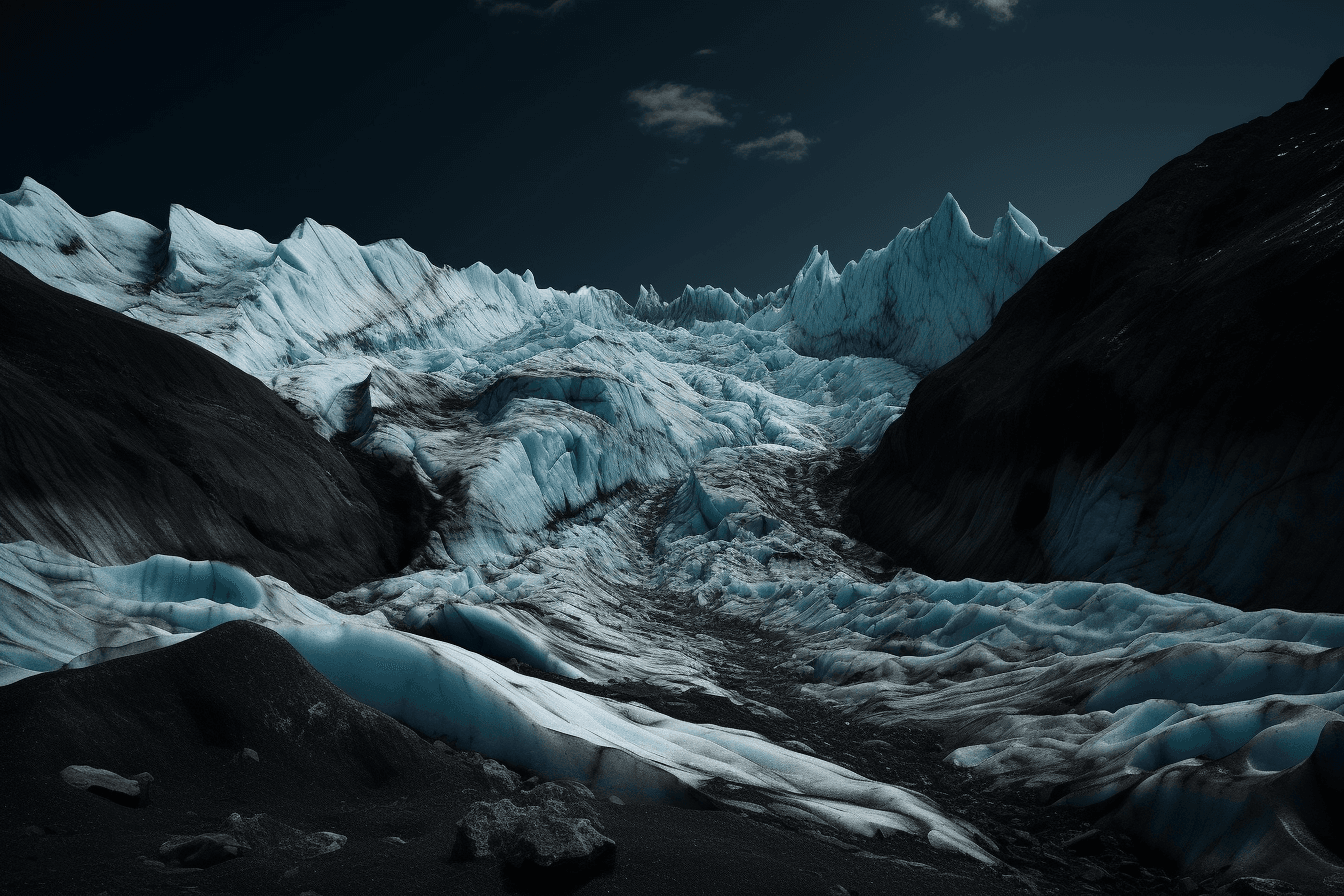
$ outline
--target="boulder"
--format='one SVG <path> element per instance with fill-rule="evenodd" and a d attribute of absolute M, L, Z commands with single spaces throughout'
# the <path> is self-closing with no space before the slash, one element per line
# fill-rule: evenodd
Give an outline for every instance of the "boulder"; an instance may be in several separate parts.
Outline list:
<path fill-rule="evenodd" d="M 603 834 L 596 814 L 581 792 L 554 782 L 547 782 L 515 796 L 494 802 L 476 802 L 458 823 L 452 851 L 453 858 L 460 860 L 496 858 L 509 876 L 535 882 L 556 882 L 584 879 L 610 867 L 614 859 L 616 843 Z"/>
<path fill-rule="evenodd" d="M 202 834 L 172 837 L 159 847 L 159 856 L 164 863 L 171 866 L 195 868 L 206 868 L 247 854 L 250 850 L 234 837 L 223 833 Z"/>
<path fill-rule="evenodd" d="M 148 786 L 154 779 L 149 773 L 143 772 L 131 778 L 126 778 L 110 771 L 83 765 L 71 765 L 62 770 L 61 777 L 69 785 L 123 805 L 135 808 L 143 806 L 148 800 Z"/>

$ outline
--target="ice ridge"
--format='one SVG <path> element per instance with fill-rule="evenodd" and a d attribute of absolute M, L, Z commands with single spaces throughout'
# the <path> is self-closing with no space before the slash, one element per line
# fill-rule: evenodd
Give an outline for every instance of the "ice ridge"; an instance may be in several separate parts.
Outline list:
<path fill-rule="evenodd" d="M 640 319 L 666 326 L 690 327 L 699 322 L 726 321 L 761 330 L 784 332 L 789 345 L 801 354 L 824 358 L 854 355 L 891 358 L 922 374 L 943 365 L 985 332 L 1003 302 L 1059 251 L 1042 236 L 1034 223 L 1012 205 L 995 223 L 990 238 L 977 237 L 953 196 L 949 192 L 934 215 L 914 229 L 904 228 L 885 248 L 869 251 L 837 273 L 827 252 L 815 246 L 790 286 L 750 300 L 735 290 L 730 294 L 714 287 L 686 287 L 679 299 L 663 304 L 652 289 L 642 289 L 634 312 Z"/>

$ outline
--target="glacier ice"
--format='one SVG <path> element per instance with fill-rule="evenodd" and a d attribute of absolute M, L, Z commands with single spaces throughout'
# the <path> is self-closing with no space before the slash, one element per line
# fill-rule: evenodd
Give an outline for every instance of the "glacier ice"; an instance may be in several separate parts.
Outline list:
<path fill-rule="evenodd" d="M 980 856 L 978 837 L 919 798 L 739 732 L 697 726 L 518 676 L 477 654 L 513 658 L 573 679 L 638 679 L 676 690 L 703 688 L 768 716 L 772 709 L 719 684 L 715 644 L 684 639 L 665 614 L 680 601 L 792 634 L 798 640 L 792 668 L 816 697 L 841 703 L 868 725 L 927 724 L 953 738 L 950 761 L 1000 786 L 1019 786 L 1073 805 L 1112 806 L 1115 823 L 1192 872 L 1273 872 L 1285 862 L 1339 871 L 1305 808 L 1309 792 L 1339 792 L 1344 617 L 1273 610 L 1246 613 L 1186 595 L 1157 595 L 1117 584 L 942 581 L 891 568 L 890 561 L 844 535 L 824 484 L 854 457 L 872 451 L 923 373 L 945 362 L 984 330 L 1002 302 L 1057 250 L 1013 207 L 986 240 L 974 234 L 950 195 L 932 218 L 839 272 L 816 250 L 790 285 L 756 299 L 707 286 L 667 303 L 646 288 L 633 307 L 612 291 L 542 289 L 530 274 L 436 267 L 399 240 L 361 247 L 335 229 L 307 221 L 277 245 L 174 206 L 167 232 L 113 213 L 84 219 L 36 182 L 0 200 L 0 250 L 49 283 L 194 341 L 259 378 L 298 409 L 320 433 L 373 455 L 402 458 L 442 504 L 425 549 L 400 573 L 315 602 L 276 580 L 165 557 L 127 568 L 102 567 L 31 544 L 0 546 L 0 682 L 160 646 L 231 618 L 253 619 L 276 629 L 345 690 L 420 729 L 520 765 L 565 775 L 607 748 L 595 779 L 612 793 L 688 800 L 717 775 L 852 831 L 908 830 Z"/>
<path fill-rule="evenodd" d="M 947 759 L 996 783 L 1034 790 L 1045 799 L 1075 806 L 1117 805 L 1112 817 L 1124 829 L 1192 874 L 1211 875 L 1228 869 L 1288 878 L 1339 873 L 1326 806 L 1340 795 L 1338 765 L 1344 703 L 1344 615 L 1273 610 L 1247 612 L 1188 595 L 1156 595 L 1122 584 L 938 581 L 905 569 L 886 582 L 872 582 L 870 551 L 817 523 L 817 496 L 797 487 L 817 457 L 744 463 L 743 452 L 707 455 L 671 502 L 658 535 L 660 583 L 728 614 L 804 635 L 795 663 L 818 697 L 840 702 L 868 723 L 898 730 L 901 723 L 930 724 L 948 733 L 956 746 Z"/>
<path fill-rule="evenodd" d="M 127 567 L 101 567 L 27 541 L 0 546 L 0 644 L 25 644 L 27 649 L 3 651 L 3 682 L 63 666 L 77 666 L 172 643 L 224 622 L 244 619 L 272 627 L 321 673 L 351 696 L 392 716 L 426 736 L 437 737 L 553 779 L 571 778 L 626 801 L 702 805 L 711 801 L 700 790 L 712 781 L 725 781 L 826 824 L 864 835 L 901 832 L 925 837 L 931 843 L 993 864 L 984 835 L 946 816 L 928 800 L 902 788 L 872 781 L 824 760 L 791 751 L 750 732 L 682 722 L 638 706 L 617 703 L 516 674 L 465 649 L 390 628 L 365 617 L 347 617 L 267 576 L 257 580 L 242 570 L 215 562 L 156 556 Z"/>

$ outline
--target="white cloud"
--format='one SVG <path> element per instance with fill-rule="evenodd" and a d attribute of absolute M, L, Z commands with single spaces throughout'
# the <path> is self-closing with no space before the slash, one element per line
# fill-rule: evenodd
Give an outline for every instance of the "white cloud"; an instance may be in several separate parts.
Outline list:
<path fill-rule="evenodd" d="M 484 9 L 492 15 L 498 15 L 504 13 L 515 13 L 543 17 L 553 17 L 577 4 L 578 0 L 555 0 L 542 6 L 536 6 L 523 0 L 474 0 L 476 8 Z"/>
<path fill-rule="evenodd" d="M 950 28 L 955 29 L 961 27 L 962 22 L 960 13 L 955 11 L 950 11 L 946 5 L 937 5 L 932 8 L 928 15 L 928 21 Z"/>
<path fill-rule="evenodd" d="M 711 48 L 703 48 L 694 52 L 694 56 L 707 56 L 716 55 L 716 51 Z"/>
<path fill-rule="evenodd" d="M 760 151 L 762 158 L 790 162 L 798 162 L 807 157 L 809 145 L 818 142 L 818 138 L 809 138 L 796 129 L 791 129 L 769 137 L 764 137 L 738 144 L 733 148 L 733 152 L 740 157 L 747 158 Z"/>
<path fill-rule="evenodd" d="M 626 98 L 641 108 L 640 124 L 649 130 L 660 129 L 665 133 L 676 137 L 691 139 L 697 138 L 703 128 L 729 125 L 728 120 L 715 108 L 715 93 L 683 84 L 667 83 L 656 87 L 630 90 Z"/>
<path fill-rule="evenodd" d="M 771 116 L 769 120 L 771 124 L 782 127 L 790 122 L 792 118 L 792 113 L 785 113 L 779 115 Z"/>
<path fill-rule="evenodd" d="M 1014 18 L 1014 9 L 1020 0 L 973 0 L 974 5 L 984 11 L 997 22 L 1008 22 Z"/>

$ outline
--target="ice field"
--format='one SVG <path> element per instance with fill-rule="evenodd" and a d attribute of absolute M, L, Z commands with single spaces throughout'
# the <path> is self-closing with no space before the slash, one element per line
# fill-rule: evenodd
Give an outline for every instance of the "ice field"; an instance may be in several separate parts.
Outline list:
<path fill-rule="evenodd" d="M 763 806 L 788 806 L 849 832 L 903 831 L 988 862 L 987 842 L 946 807 L 742 732 L 690 724 L 523 677 L 481 656 L 516 659 L 563 676 L 596 680 L 633 678 L 755 701 L 722 689 L 702 652 L 652 611 L 651 592 L 797 635 L 792 672 L 819 698 L 841 702 L 873 726 L 932 725 L 955 747 L 946 759 L 997 786 L 1030 787 L 1045 800 L 1110 808 L 1123 829 L 1195 874 L 1233 867 L 1266 874 L 1286 860 L 1341 871 L 1320 836 L 1320 792 L 1344 781 L 1344 616 L 1271 610 L 1244 612 L 1188 595 L 1157 595 L 1119 584 L 938 581 L 901 569 L 845 535 L 826 478 L 876 445 L 922 375 L 946 362 L 982 333 L 1005 300 L 1057 251 L 1011 206 L 988 238 L 977 237 L 950 195 L 932 218 L 839 271 L 816 249 L 790 285 L 756 298 L 703 286 L 664 304 L 650 288 L 632 305 L 611 290 L 546 290 L 528 274 L 437 267 L 399 240 L 362 247 L 336 229 L 307 221 L 277 245 L 174 206 L 167 232 L 115 213 L 85 219 L 32 180 L 16 191 L 0 197 L 0 250 L 50 284 L 194 341 L 258 378 L 296 406 L 323 436 L 349 438 L 361 452 L 406 459 L 446 509 L 424 549 L 401 574 L 318 600 L 225 565 L 158 557 L 130 567 L 103 567 L 29 542 L 0 546 L 0 682 L 158 646 L 240 617 L 273 627 L 340 688 L 422 732 L 552 776 L 583 776 L 593 788 L 632 799 L 695 802 L 713 779 L 731 781 Z"/>

